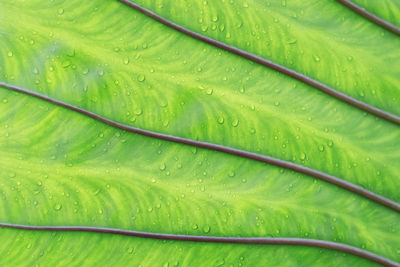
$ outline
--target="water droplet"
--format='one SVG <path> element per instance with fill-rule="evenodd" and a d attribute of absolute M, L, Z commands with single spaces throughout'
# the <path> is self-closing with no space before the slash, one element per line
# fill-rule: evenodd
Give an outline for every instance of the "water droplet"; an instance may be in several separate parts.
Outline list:
<path fill-rule="evenodd" d="M 314 54 L 314 59 L 316 62 L 320 62 L 320 60 L 321 60 L 319 56 L 315 55 Z"/>
<path fill-rule="evenodd" d="M 290 39 L 289 41 L 288 39 L 288 44 L 296 44 L 297 43 L 297 39 Z"/>
<path fill-rule="evenodd" d="M 331 147 L 333 146 L 333 141 L 331 140 L 328 141 L 328 146 Z"/>
<path fill-rule="evenodd" d="M 126 56 L 123 60 L 123 63 L 126 65 L 128 65 L 130 61 L 131 60 L 127 57 Z"/>
<path fill-rule="evenodd" d="M 13 55 L 13 52 L 10 51 L 6 54 L 10 57 L 14 56 Z"/>
<path fill-rule="evenodd" d="M 246 177 L 245 179 L 244 177 L 242 180 L 242 183 L 246 183 L 247 181 Z"/>
<path fill-rule="evenodd" d="M 6 104 L 7 102 L 8 104 L 8 99 L 5 98 L 1 101 Z"/>
<path fill-rule="evenodd" d="M 38 73 L 39 75 L 39 71 L 35 66 L 32 71 L 33 73 L 37 75 Z"/>
<path fill-rule="evenodd" d="M 306 159 L 306 155 L 303 151 L 303 153 L 301 153 L 300 158 L 301 160 L 305 160 Z"/>
<path fill-rule="evenodd" d="M 165 163 L 162 163 L 159 167 L 160 170 L 163 171 L 167 168 L 166 167 Z"/>
<path fill-rule="evenodd" d="M 209 95 L 212 95 L 213 93 L 213 89 L 209 89 L 205 92 Z"/>
<path fill-rule="evenodd" d="M 216 265 L 214 266 L 218 267 L 221 266 L 225 264 L 225 260 L 223 259 L 218 260 L 216 261 Z"/>
<path fill-rule="evenodd" d="M 16 177 L 16 173 L 14 172 L 10 172 L 9 175 L 10 178 L 15 178 Z"/>
<path fill-rule="evenodd" d="M 347 59 L 350 63 L 353 59 L 353 57 L 352 56 L 348 56 Z"/>
<path fill-rule="evenodd" d="M 257 131 L 253 128 L 251 128 L 250 131 L 251 134 L 255 134 L 256 132 Z"/>
<path fill-rule="evenodd" d="M 30 249 L 32 246 L 32 244 L 30 243 L 25 247 L 28 249 Z"/>
<path fill-rule="evenodd" d="M 247 2 L 244 2 L 243 5 L 243 7 L 248 8 L 249 6 Z"/>
<path fill-rule="evenodd" d="M 62 205 L 58 203 L 54 205 L 54 209 L 57 211 L 60 211 L 62 209 Z"/>
<path fill-rule="evenodd" d="M 71 65 L 71 61 L 67 60 L 63 62 L 62 65 L 65 69 L 66 68 L 70 66 Z"/>
<path fill-rule="evenodd" d="M 231 125 L 234 127 L 237 127 L 239 123 L 239 121 L 240 120 L 237 119 L 233 120 Z"/>
<path fill-rule="evenodd" d="M 143 82 L 145 79 L 145 75 L 141 74 L 139 74 L 137 78 L 139 82 Z"/>
<path fill-rule="evenodd" d="M 212 19 L 213 22 L 217 22 L 218 20 L 218 16 L 216 15 L 214 15 Z"/>
<path fill-rule="evenodd" d="M 224 122 L 224 118 L 221 116 L 219 116 L 217 121 L 218 121 L 219 124 L 223 124 Z"/>
<path fill-rule="evenodd" d="M 324 150 L 324 146 L 323 145 L 319 145 L 318 149 L 319 149 L 320 152 L 323 152 Z"/>
<path fill-rule="evenodd" d="M 135 114 L 139 116 L 140 115 L 144 112 L 143 111 L 141 108 L 137 108 L 134 112 Z"/>
<path fill-rule="evenodd" d="M 127 249 L 127 251 L 130 255 L 131 254 L 134 252 L 134 249 L 130 247 L 130 248 Z"/>
<path fill-rule="evenodd" d="M 196 224 L 195 223 L 192 227 L 193 230 L 197 230 L 198 229 L 198 225 Z"/>
<path fill-rule="evenodd" d="M 64 14 L 64 9 L 63 8 L 59 8 L 57 12 L 58 12 L 59 16 L 60 15 Z"/>
<path fill-rule="evenodd" d="M 231 171 L 228 173 L 229 177 L 234 177 L 235 176 L 235 172 L 233 171 Z"/>
<path fill-rule="evenodd" d="M 203 227 L 203 232 L 205 233 L 209 233 L 211 229 L 212 228 L 208 225 L 207 225 Z"/>

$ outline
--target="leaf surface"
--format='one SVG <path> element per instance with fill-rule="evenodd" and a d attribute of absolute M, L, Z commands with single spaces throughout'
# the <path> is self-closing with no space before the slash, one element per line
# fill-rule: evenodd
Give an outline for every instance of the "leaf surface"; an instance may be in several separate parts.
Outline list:
<path fill-rule="evenodd" d="M 286 76 L 185 36 L 115 1 L 98 0 L 89 2 L 73 1 L 0 1 L 0 80 L 39 92 L 125 124 L 173 135 L 215 143 L 275 157 L 319 170 L 351 182 L 396 201 L 400 201 L 400 133 L 396 125 L 370 115 Z M 81 225 L 111 227 L 152 232 L 211 236 L 290 237 L 312 238 L 349 244 L 400 261 L 399 214 L 362 197 L 311 177 L 247 159 L 145 137 L 120 130 L 38 99 L 0 88 L 0 170 L 1 200 L 0 221 L 36 225 Z M 33 232 L 1 229 L 0 237 L 8 257 L 3 261 L 9 265 L 29 264 L 22 255 L 32 255 L 32 262 L 39 258 L 42 250 L 44 266 L 62 260 L 67 264 L 70 246 L 75 246 L 76 261 L 89 265 L 103 261 L 119 264 L 133 260 L 129 248 L 134 248 L 134 260 L 145 265 L 163 264 L 202 265 L 236 264 L 252 265 L 259 263 L 296 265 L 367 264 L 362 259 L 326 250 L 305 247 L 201 244 L 159 241 L 97 234 Z M 318 16 L 311 26 L 304 17 L 291 24 L 297 30 L 329 43 L 339 51 L 327 53 L 327 46 L 310 46 L 310 38 L 296 35 L 295 46 L 304 44 L 304 53 L 326 52 L 326 57 L 316 63 L 300 53 L 291 67 L 314 76 L 318 67 L 318 79 L 331 83 L 339 65 L 347 60 L 346 71 L 337 76 L 346 84 L 358 83 L 364 88 L 366 101 L 396 113 L 399 81 L 397 68 L 399 39 L 350 12 L 343 11 L 364 30 L 353 30 L 368 41 L 353 60 L 346 59 L 344 52 L 350 45 L 339 45 L 333 34 L 320 30 L 329 23 Z M 231 16 L 226 2 L 224 8 L 216 6 L 211 10 L 219 10 L 216 25 L 226 25 L 223 31 L 209 27 L 204 33 L 228 43 L 242 45 L 243 40 L 249 40 L 254 47 L 246 50 L 264 55 L 265 38 L 283 40 L 280 35 L 242 36 L 233 33 L 250 34 L 246 27 L 258 29 L 252 21 L 236 29 L 237 19 L 261 17 L 262 9 L 250 5 L 241 16 Z M 155 11 L 176 10 L 173 19 L 185 26 L 197 28 L 198 14 L 207 14 L 211 2 L 200 8 L 169 8 L 166 3 Z M 267 55 L 281 57 L 293 55 L 284 47 L 273 46 L 271 42 Z M 286 25 L 282 19 L 269 28 L 279 31 Z M 379 36 L 380 47 L 373 53 L 370 49 L 379 42 L 370 35 Z M 340 8 L 336 4 L 327 18 L 333 18 Z M 371 66 L 375 66 L 382 72 L 370 77 Z M 336 18 L 334 31 L 345 24 Z M 287 9 L 270 8 L 268 12 L 286 12 Z M 308 14 L 314 13 L 315 5 L 310 4 Z M 93 256 L 109 250 L 111 255 Z M 172 259 L 166 258 L 177 251 L 178 255 Z M 350 94 L 358 92 L 350 86 Z"/>

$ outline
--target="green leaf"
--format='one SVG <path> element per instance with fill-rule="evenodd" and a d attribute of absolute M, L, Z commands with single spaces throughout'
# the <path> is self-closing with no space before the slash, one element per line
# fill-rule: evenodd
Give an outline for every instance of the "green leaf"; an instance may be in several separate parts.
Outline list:
<path fill-rule="evenodd" d="M 400 12 L 400 2 L 398 1 L 385 0 L 381 1 L 365 0 L 352 0 L 352 2 L 364 8 L 368 11 L 383 19 L 384 19 L 394 25 L 399 26 L 400 26 L 400 20 L 399 22 Z"/>
<path fill-rule="evenodd" d="M 367 20 L 335 1 L 326 1 L 312 0 L 306 2 L 299 0 L 265 1 L 250 0 L 240 1 L 192 1 L 184 0 L 172 1 L 164 0 L 158 1 L 135 0 L 132 1 L 150 9 L 164 17 L 170 19 L 178 24 L 213 38 L 263 57 L 307 75 L 355 98 L 398 115 L 400 115 L 399 95 L 400 81 L 399 77 L 400 69 L 400 39 L 395 35 L 385 30 Z M 357 2 L 369 2 L 371 6 L 371 11 L 381 15 L 386 14 L 389 6 L 392 19 L 399 21 L 399 1 L 373 1 L 369 0 Z"/>
<path fill-rule="evenodd" d="M 395 201 L 400 202 L 400 132 L 397 125 L 368 114 L 284 75 L 183 35 L 116 1 L 97 0 L 83 3 L 77 0 L 48 2 L 33 0 L 0 3 L 0 80 L 39 92 L 124 124 L 168 134 L 232 147 L 293 162 L 346 180 Z M 358 247 L 395 261 L 400 261 L 400 214 L 349 191 L 302 174 L 240 157 L 150 138 L 117 129 L 77 113 L 36 98 L 0 88 L 0 206 L 0 222 L 34 225 L 79 225 L 120 228 L 139 231 L 207 236 L 256 237 L 298 237 L 338 242 Z M 243 2 L 240 10 L 236 3 L 162 1 L 162 4 L 142 3 L 178 23 L 220 40 L 266 57 L 319 80 L 373 105 L 399 115 L 399 87 L 399 39 L 334 2 L 299 3 L 288 2 L 285 6 L 256 2 Z M 106 262 L 112 265 L 140 264 L 150 266 L 177 263 L 181 266 L 240 265 L 355 265 L 374 264 L 360 258 L 331 251 L 304 247 L 218 244 L 152 240 L 92 233 L 53 233 L 0 229 L 0 249 L 5 256 L 0 265 L 63 264 L 92 265 Z M 252 36 L 252 29 L 269 29 L 258 36 Z M 198 25 L 202 13 L 203 23 Z"/>

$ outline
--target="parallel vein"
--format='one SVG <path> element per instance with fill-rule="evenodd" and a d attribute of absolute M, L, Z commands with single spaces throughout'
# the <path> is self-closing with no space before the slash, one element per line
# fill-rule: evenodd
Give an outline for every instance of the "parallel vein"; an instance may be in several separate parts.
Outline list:
<path fill-rule="evenodd" d="M 375 107 L 351 97 L 332 88 L 307 76 L 304 75 L 268 60 L 262 58 L 238 48 L 234 47 L 192 31 L 170 21 L 137 4 L 133 3 L 128 0 L 117 0 L 120 2 L 141 12 L 142 13 L 155 20 L 186 35 L 237 55 L 274 70 L 298 80 L 315 88 L 333 97 L 372 114 L 392 122 L 400 126 L 400 117 Z"/>
<path fill-rule="evenodd" d="M 390 31 L 395 34 L 400 36 L 400 28 L 377 16 L 354 3 L 348 0 L 335 0 L 360 15 L 372 22 Z"/>
<path fill-rule="evenodd" d="M 327 241 L 311 239 L 295 238 L 273 238 L 251 237 L 227 237 L 205 236 L 181 235 L 143 232 L 111 228 L 80 226 L 38 226 L 24 225 L 4 223 L 0 223 L 0 227 L 26 230 L 47 231 L 91 232 L 113 234 L 146 238 L 180 241 L 195 242 L 220 243 L 243 244 L 272 245 L 280 245 L 303 246 L 315 247 L 334 250 L 354 255 L 385 266 L 398 267 L 400 264 L 370 252 L 351 246 L 343 244 Z"/>
<path fill-rule="evenodd" d="M 5 83 L 0 81 L 0 86 L 11 90 L 29 95 L 82 114 L 97 120 L 114 127 L 130 132 L 150 137 L 168 141 L 206 149 L 210 150 L 217 151 L 242 157 L 273 165 L 308 175 L 335 185 L 364 197 L 389 208 L 398 212 L 400 212 L 400 204 L 363 188 L 341 179 L 325 173 L 309 168 L 275 158 L 229 147 L 211 143 L 199 141 L 160 133 L 142 129 L 123 124 L 106 118 L 94 113 L 72 105 L 39 93 Z"/>

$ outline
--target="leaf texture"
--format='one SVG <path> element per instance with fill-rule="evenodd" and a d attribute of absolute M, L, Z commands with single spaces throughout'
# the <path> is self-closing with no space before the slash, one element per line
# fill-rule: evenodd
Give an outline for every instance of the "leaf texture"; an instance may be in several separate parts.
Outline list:
<path fill-rule="evenodd" d="M 274 157 L 318 170 L 348 181 L 395 201 L 400 202 L 400 133 L 398 126 L 346 104 L 294 79 L 181 34 L 116 1 L 5 1 L 0 1 L 0 80 L 39 92 L 127 125 L 173 135 L 227 146 Z M 282 237 L 312 238 L 342 243 L 364 249 L 395 261 L 400 261 L 400 214 L 351 192 L 305 175 L 248 159 L 141 136 L 106 125 L 85 116 L 32 97 L 0 88 L 0 222 L 35 225 L 80 225 L 121 228 L 140 231 L 207 236 Z M 395 114 L 399 114 L 399 38 L 360 17 L 333 1 L 297 2 L 215 1 L 137 1 L 142 5 L 182 25 L 216 39 L 272 60 L 308 75 L 350 95 Z M 327 250 L 304 247 L 191 243 L 153 240 L 88 233 L 56 233 L 1 229 L 0 236 L 3 265 L 61 264 L 94 265 L 104 262 L 117 265 L 211 266 L 300 265 L 340 265 L 357 266 L 373 264 L 357 257 Z"/>

